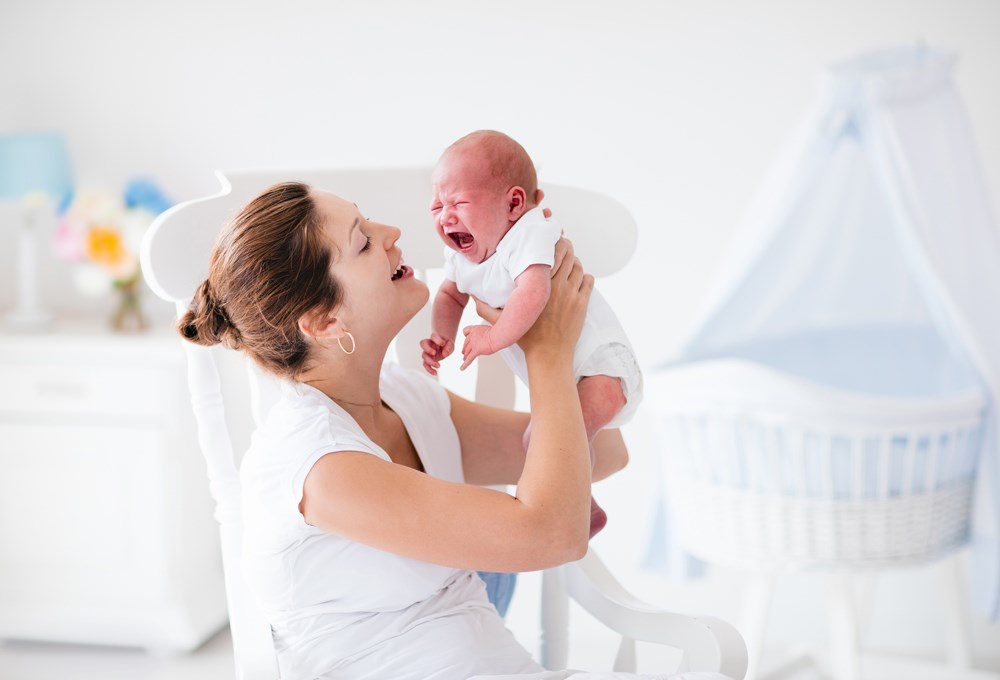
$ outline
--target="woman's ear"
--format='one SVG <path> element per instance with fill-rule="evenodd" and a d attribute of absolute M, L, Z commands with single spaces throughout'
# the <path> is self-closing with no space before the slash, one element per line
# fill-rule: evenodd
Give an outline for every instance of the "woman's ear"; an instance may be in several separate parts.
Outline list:
<path fill-rule="evenodd" d="M 337 339 L 344 336 L 346 330 L 333 310 L 329 312 L 310 312 L 302 315 L 297 322 L 301 332 L 308 337 L 315 339 Z"/>
<path fill-rule="evenodd" d="M 513 186 L 507 192 L 506 197 L 508 209 L 508 219 L 513 222 L 517 220 L 523 215 L 526 210 L 526 192 L 521 186 Z"/>

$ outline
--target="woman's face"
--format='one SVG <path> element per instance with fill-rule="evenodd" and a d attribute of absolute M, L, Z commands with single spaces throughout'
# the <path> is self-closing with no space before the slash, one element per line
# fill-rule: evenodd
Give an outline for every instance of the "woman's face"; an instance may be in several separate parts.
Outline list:
<path fill-rule="evenodd" d="M 345 327 L 360 339 L 384 331 L 390 340 L 427 301 L 429 294 L 426 285 L 414 277 L 413 269 L 403 264 L 403 254 L 397 244 L 401 232 L 398 228 L 385 225 L 367 219 L 356 205 L 327 192 L 313 191 L 313 197 L 322 219 L 323 228 L 331 244 L 333 274 L 343 290 L 343 302 L 336 314 L 343 319 Z"/>

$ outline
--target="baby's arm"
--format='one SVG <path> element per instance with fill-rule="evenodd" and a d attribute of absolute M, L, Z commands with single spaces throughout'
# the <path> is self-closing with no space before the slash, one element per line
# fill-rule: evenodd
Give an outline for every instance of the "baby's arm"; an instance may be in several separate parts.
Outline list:
<path fill-rule="evenodd" d="M 446 279 L 439 289 L 435 297 L 432 309 L 432 336 L 421 341 L 422 357 L 425 369 L 432 375 L 436 375 L 441 361 L 453 352 L 455 339 L 461 317 L 470 296 L 459 291 L 454 281 Z"/>
<path fill-rule="evenodd" d="M 525 269 L 515 280 L 515 287 L 494 326 L 469 326 L 464 329 L 465 341 L 463 348 L 464 363 L 461 368 L 465 369 L 477 356 L 491 354 L 517 342 L 526 331 L 532 327 L 547 302 L 550 291 L 551 266 L 543 264 L 534 264 Z"/>

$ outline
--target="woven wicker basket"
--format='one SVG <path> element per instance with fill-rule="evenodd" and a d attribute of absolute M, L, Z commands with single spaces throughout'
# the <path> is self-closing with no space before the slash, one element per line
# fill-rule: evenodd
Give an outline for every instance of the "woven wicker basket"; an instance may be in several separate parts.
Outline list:
<path fill-rule="evenodd" d="M 923 561 L 945 554 L 968 541 L 972 485 L 976 469 L 985 402 L 977 390 L 939 398 L 876 397 L 822 386 L 748 361 L 729 359 L 691 363 L 658 375 L 648 386 L 646 405 L 654 410 L 666 459 L 664 484 L 679 545 L 691 554 L 716 564 L 772 571 L 810 567 L 874 568 Z"/>

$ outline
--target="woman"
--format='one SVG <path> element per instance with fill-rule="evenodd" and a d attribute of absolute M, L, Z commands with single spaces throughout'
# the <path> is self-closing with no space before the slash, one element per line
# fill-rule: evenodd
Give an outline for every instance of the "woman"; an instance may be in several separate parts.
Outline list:
<path fill-rule="evenodd" d="M 545 673 L 505 628 L 473 570 L 512 571 L 537 570 L 580 558 L 586 550 L 589 524 L 590 457 L 571 362 L 592 284 L 565 242 L 558 247 L 550 304 L 522 342 L 531 378 L 533 437 L 525 454 L 520 443 L 529 415 L 477 405 L 447 392 L 426 376 L 382 362 L 391 340 L 428 300 L 428 289 L 403 262 L 398 229 L 368 220 L 353 203 L 295 182 L 274 186 L 252 201 L 219 236 L 208 273 L 179 329 L 192 342 L 240 349 L 283 380 L 283 395 L 256 433 L 241 468 L 244 502 L 244 570 L 272 626 L 282 679 L 331 678 L 463 679 L 478 676 L 570 677 L 568 672 Z M 602 475 L 624 464 L 624 448 L 614 432 L 601 446 Z M 517 483 L 517 497 L 477 485 Z"/>

